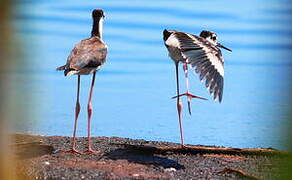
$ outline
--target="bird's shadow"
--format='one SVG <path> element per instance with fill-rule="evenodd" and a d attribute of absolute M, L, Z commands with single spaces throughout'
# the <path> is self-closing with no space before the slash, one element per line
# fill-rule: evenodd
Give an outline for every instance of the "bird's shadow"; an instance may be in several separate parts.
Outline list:
<path fill-rule="evenodd" d="M 51 154 L 55 151 L 54 150 L 53 146 L 36 143 L 32 142 L 27 142 L 29 143 L 18 144 L 20 145 L 15 145 L 15 154 L 18 159 L 27 159 L 41 156 L 49 154 Z"/>
<path fill-rule="evenodd" d="M 149 151 L 147 148 L 143 150 L 143 146 L 137 145 L 122 145 L 124 146 L 104 154 L 104 157 L 107 158 L 114 160 L 120 160 L 118 159 L 126 160 L 129 162 L 142 164 L 147 165 L 152 165 L 156 167 L 170 168 L 181 169 L 185 169 L 184 165 L 179 164 L 177 161 L 170 159 L 166 157 L 162 157 L 152 151 Z"/>

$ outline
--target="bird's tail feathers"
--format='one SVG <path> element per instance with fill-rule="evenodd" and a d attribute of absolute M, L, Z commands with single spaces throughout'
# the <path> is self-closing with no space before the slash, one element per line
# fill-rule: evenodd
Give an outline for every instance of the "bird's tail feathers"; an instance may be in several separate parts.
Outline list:
<path fill-rule="evenodd" d="M 64 66 L 61 66 L 55 69 L 58 71 L 64 71 L 64 75 L 66 76 L 70 76 L 75 74 L 79 72 L 73 69 L 66 69 L 66 65 L 62 65 Z"/>
<path fill-rule="evenodd" d="M 70 76 L 75 74 L 79 72 L 78 71 L 71 69 L 65 69 L 64 74 L 66 76 Z"/>
<path fill-rule="evenodd" d="M 64 66 L 59 66 L 61 67 L 56 68 L 56 71 L 60 71 L 65 70 L 66 65 L 62 65 Z"/>

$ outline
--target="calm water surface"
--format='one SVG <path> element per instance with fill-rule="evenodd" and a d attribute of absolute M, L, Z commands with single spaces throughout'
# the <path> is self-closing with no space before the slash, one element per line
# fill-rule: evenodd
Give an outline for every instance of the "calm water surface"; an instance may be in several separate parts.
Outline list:
<path fill-rule="evenodd" d="M 26 124 L 18 123 L 16 131 L 44 135 L 64 135 L 68 136 L 72 134 L 77 77 L 64 77 L 62 72 L 53 70 L 58 66 L 64 64 L 69 53 L 73 46 L 82 39 L 89 37 L 91 29 L 91 10 L 95 8 L 103 8 L 106 14 L 104 29 L 104 41 L 110 46 L 106 65 L 97 74 L 93 103 L 94 108 L 92 134 L 96 136 L 116 136 L 152 140 L 180 142 L 175 100 L 169 98 L 175 95 L 175 73 L 174 65 L 167 55 L 162 39 L 163 28 L 174 29 L 199 34 L 202 29 L 216 30 L 220 42 L 233 50 L 232 54 L 224 50 L 225 64 L 225 82 L 223 100 L 221 104 L 213 101 L 196 74 L 191 76 L 191 91 L 204 97 L 208 97 L 209 101 L 193 100 L 193 113 L 191 117 L 184 108 L 185 143 L 196 144 L 241 147 L 266 147 L 283 148 L 285 139 L 280 135 L 284 124 L 285 112 L 288 108 L 288 88 L 292 83 L 286 79 L 288 72 L 292 70 L 290 55 L 292 32 L 291 9 L 286 8 L 287 1 L 271 1 L 267 2 L 263 0 L 238 2 L 234 1 L 181 1 L 177 0 L 170 3 L 161 0 L 129 1 L 107 0 L 93 1 L 54 1 L 44 0 L 36 2 L 26 0 L 17 6 L 14 21 L 17 36 L 26 42 L 24 49 L 28 58 L 20 68 L 16 70 L 13 81 L 23 89 L 30 92 L 25 106 L 33 106 L 30 121 Z M 86 136 L 87 117 L 86 106 L 91 76 L 81 76 L 81 109 L 77 132 L 78 136 Z M 181 80 L 181 88 L 186 85 Z"/>

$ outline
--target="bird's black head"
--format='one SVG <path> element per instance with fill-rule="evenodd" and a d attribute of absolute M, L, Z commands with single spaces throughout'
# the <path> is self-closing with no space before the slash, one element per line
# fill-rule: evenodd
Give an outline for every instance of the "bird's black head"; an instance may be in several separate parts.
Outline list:
<path fill-rule="evenodd" d="M 229 51 L 233 51 L 231 49 L 227 48 L 219 43 L 218 41 L 217 43 L 218 37 L 217 39 L 217 34 L 215 32 L 211 31 L 204 30 L 200 33 L 200 37 L 201 37 L 207 40 L 214 45 L 218 47 L 223 48 Z"/>
<path fill-rule="evenodd" d="M 215 42 L 217 41 L 217 34 L 216 33 L 211 31 L 204 30 L 200 33 L 200 37 L 202 37 L 208 40 L 211 40 Z"/>
<path fill-rule="evenodd" d="M 92 17 L 95 18 L 99 18 L 103 17 L 104 18 L 105 17 L 104 13 L 102 9 L 94 9 L 92 12 Z"/>

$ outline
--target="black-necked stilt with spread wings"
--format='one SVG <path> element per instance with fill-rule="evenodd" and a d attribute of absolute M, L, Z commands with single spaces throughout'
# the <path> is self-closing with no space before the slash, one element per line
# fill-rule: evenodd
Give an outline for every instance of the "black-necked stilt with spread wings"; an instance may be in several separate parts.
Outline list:
<path fill-rule="evenodd" d="M 90 89 L 88 104 L 87 108 L 88 112 L 88 148 L 86 152 L 92 153 L 96 152 L 92 150 L 90 132 L 91 127 L 92 107 L 92 97 L 95 78 L 96 73 L 106 61 L 107 49 L 106 45 L 102 39 L 102 34 L 104 14 L 101 9 L 96 9 L 92 11 L 93 24 L 90 38 L 84 39 L 77 44 L 75 46 L 68 57 L 66 65 L 57 68 L 57 70 L 64 70 L 65 76 L 75 75 L 74 74 L 78 75 L 77 99 L 76 101 L 75 116 L 73 136 L 73 140 L 72 149 L 68 152 L 78 152 L 76 149 L 76 144 L 75 139 L 76 135 L 77 121 L 80 110 L 79 98 L 80 82 L 80 75 L 87 75 L 93 73 L 92 81 Z"/>
<path fill-rule="evenodd" d="M 180 129 L 181 141 L 182 147 L 184 144 L 182 122 L 182 114 L 181 116 L 182 104 L 180 98 L 182 96 L 187 96 L 189 113 L 191 114 L 191 99 L 193 98 L 206 99 L 202 97 L 194 95 L 189 92 L 188 69 L 189 63 L 194 69 L 195 67 L 195 72 L 199 74 L 201 81 L 205 81 L 205 85 L 207 89 L 209 89 L 210 94 L 214 96 L 214 100 L 218 99 L 220 103 L 222 100 L 224 77 L 224 62 L 221 51 L 218 47 L 231 51 L 231 50 L 225 47 L 217 42 L 217 36 L 215 32 L 209 31 L 202 31 L 199 36 L 183 32 L 172 30 L 163 30 L 163 38 L 165 45 L 169 51 L 169 55 L 175 63 L 176 68 L 177 94 L 178 95 L 173 98 L 177 98 L 177 108 L 178 112 Z M 186 93 L 182 94 L 179 93 L 179 83 L 178 70 L 179 62 L 182 62 L 186 80 Z"/>

